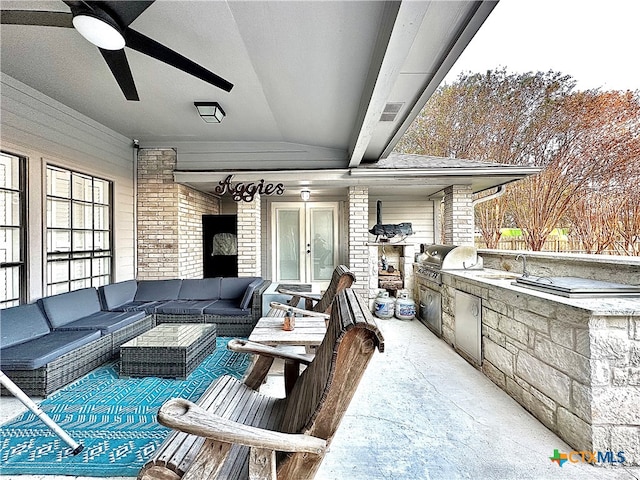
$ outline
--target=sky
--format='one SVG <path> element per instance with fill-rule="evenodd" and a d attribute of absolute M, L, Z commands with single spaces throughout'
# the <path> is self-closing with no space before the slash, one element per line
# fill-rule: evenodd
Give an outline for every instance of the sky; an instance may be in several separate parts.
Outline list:
<path fill-rule="evenodd" d="M 453 83 L 460 72 L 483 72 L 505 66 L 508 73 L 518 73 L 554 70 L 572 76 L 577 83 L 576 89 L 581 90 L 596 88 L 604 90 L 640 90 L 640 0 L 500 0 L 486 21 L 464 51 L 445 79 L 446 83 Z"/>

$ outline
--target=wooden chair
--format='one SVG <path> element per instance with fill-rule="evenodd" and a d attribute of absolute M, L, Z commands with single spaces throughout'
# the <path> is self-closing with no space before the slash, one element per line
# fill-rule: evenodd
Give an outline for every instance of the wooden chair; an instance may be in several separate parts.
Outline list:
<path fill-rule="evenodd" d="M 382 352 L 384 348 L 384 340 L 373 319 L 365 302 L 350 288 L 339 292 L 334 302 L 327 333 L 313 360 L 309 362 L 305 357 L 295 355 L 297 361 L 309 364 L 297 380 L 290 394 L 285 398 L 273 398 L 260 394 L 254 387 L 227 376 L 221 378 L 212 385 L 213 398 L 206 409 L 183 399 L 171 399 L 162 406 L 158 415 L 159 422 L 182 432 L 207 438 L 193 462 L 182 462 L 179 470 L 158 464 L 149 466 L 139 477 L 146 479 L 250 479 L 304 480 L 313 478 L 376 348 Z M 266 346 L 260 346 L 260 354 L 288 358 L 292 356 Z M 248 348 L 244 342 L 240 342 L 240 348 Z"/>
<path fill-rule="evenodd" d="M 294 308 L 295 315 L 323 316 L 331 313 L 331 307 L 333 300 L 337 293 L 346 288 L 350 288 L 356 280 L 355 276 L 346 265 L 339 265 L 334 269 L 330 283 L 324 293 L 320 295 L 280 288 L 279 287 L 277 292 L 293 296 L 286 304 L 275 302 L 270 303 L 271 309 L 266 316 L 283 316 L 288 308 L 293 307 L 297 307 L 301 300 L 305 299 L 305 309 Z"/>

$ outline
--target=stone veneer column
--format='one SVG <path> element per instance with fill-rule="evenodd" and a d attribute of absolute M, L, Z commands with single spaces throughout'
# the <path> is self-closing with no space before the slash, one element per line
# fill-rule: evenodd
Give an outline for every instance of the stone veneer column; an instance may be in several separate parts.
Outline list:
<path fill-rule="evenodd" d="M 260 196 L 257 194 L 252 202 L 238 202 L 237 209 L 238 260 L 238 277 L 257 276 L 261 276 L 261 207 Z"/>
<path fill-rule="evenodd" d="M 137 189 L 137 240 L 138 258 L 137 279 L 187 278 L 201 278 L 203 274 L 202 227 L 202 214 L 219 214 L 220 206 L 218 198 L 174 182 L 173 175 L 177 162 L 176 150 L 171 149 L 139 149 L 138 154 Z"/>
<path fill-rule="evenodd" d="M 368 302 L 370 298 L 369 280 L 370 276 L 370 256 L 368 243 L 369 237 L 368 228 L 368 187 L 364 186 L 349 186 L 348 197 L 347 213 L 348 221 L 348 255 L 349 267 L 356 277 L 356 281 L 352 287 Z"/>
<path fill-rule="evenodd" d="M 472 190 L 470 185 L 455 185 L 445 188 L 444 207 L 444 242 L 448 245 L 474 245 L 474 213 L 472 201 Z"/>

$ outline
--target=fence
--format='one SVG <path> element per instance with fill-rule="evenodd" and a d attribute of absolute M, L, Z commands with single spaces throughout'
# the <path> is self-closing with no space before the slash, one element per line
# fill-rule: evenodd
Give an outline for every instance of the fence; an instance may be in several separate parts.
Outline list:
<path fill-rule="evenodd" d="M 559 238 L 550 238 L 545 243 L 541 251 L 553 252 L 576 253 L 594 253 L 592 252 L 586 252 L 579 241 L 573 239 Z M 495 248 L 501 250 L 529 250 L 524 240 L 520 237 L 513 237 L 500 240 Z M 601 252 L 601 254 L 616 255 L 640 255 L 640 245 L 634 245 L 634 252 L 630 252 L 623 243 L 618 242 L 611 247 Z M 487 248 L 486 244 L 481 237 L 476 237 L 475 244 L 477 248 Z"/>

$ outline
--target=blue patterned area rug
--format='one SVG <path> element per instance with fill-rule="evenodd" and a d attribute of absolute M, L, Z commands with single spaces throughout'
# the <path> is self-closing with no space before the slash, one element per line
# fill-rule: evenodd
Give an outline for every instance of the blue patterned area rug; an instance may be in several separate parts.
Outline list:
<path fill-rule="evenodd" d="M 159 408 L 169 398 L 181 397 L 196 401 L 214 379 L 227 373 L 241 379 L 250 362 L 250 355 L 230 352 L 225 346 L 231 338 L 217 338 L 217 349 L 185 380 L 152 378 L 132 379 L 118 378 L 118 362 L 108 363 L 42 401 L 39 406 L 77 442 L 84 445 L 84 450 L 76 456 L 71 455 L 71 449 L 33 414 L 29 411 L 0 427 L 0 474 L 63 475 L 100 477 L 119 476 L 136 476 L 141 467 L 154 453 L 169 433 L 169 429 L 158 424 L 155 417 Z"/>

